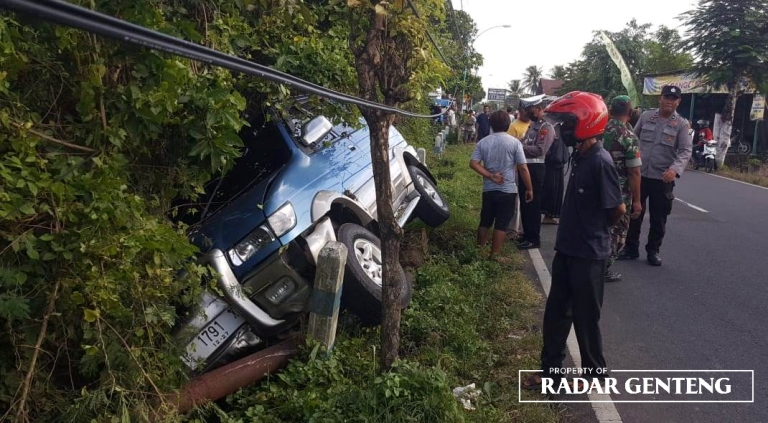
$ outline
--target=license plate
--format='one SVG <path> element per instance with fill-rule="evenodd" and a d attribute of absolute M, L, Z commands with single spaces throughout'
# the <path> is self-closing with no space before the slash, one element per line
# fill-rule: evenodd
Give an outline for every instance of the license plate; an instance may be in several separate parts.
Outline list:
<path fill-rule="evenodd" d="M 232 310 L 228 308 L 214 319 L 208 322 L 189 343 L 186 348 L 186 353 L 183 357 L 184 362 L 192 369 L 197 368 L 198 364 L 207 360 L 215 351 L 218 348 L 244 324 L 244 319 Z"/>

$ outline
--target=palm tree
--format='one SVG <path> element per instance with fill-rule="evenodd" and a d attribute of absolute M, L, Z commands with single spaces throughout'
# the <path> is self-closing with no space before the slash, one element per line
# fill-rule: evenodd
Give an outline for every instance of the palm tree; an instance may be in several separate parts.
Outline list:
<path fill-rule="evenodd" d="M 509 90 L 511 91 L 511 95 L 520 96 L 523 94 L 524 88 L 521 83 L 521 80 L 517 79 L 509 81 Z"/>
<path fill-rule="evenodd" d="M 538 94 L 540 90 L 539 82 L 542 76 L 543 70 L 539 67 L 534 65 L 526 68 L 523 81 L 523 87 L 527 89 L 532 94 Z"/>
<path fill-rule="evenodd" d="M 553 67 L 553 68 L 550 72 L 550 76 L 552 79 L 565 81 L 567 75 L 565 67 L 561 65 L 557 65 Z"/>

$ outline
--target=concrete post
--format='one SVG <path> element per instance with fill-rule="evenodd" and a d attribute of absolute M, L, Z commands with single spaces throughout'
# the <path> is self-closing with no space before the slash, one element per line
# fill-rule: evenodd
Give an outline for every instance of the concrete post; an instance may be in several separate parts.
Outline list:
<path fill-rule="evenodd" d="M 417 157 L 420 163 L 426 165 L 426 150 L 423 148 L 418 148 L 417 151 Z"/>
<path fill-rule="evenodd" d="M 443 151 L 443 136 L 442 132 L 441 132 L 436 135 L 435 140 L 434 148 L 435 152 L 439 157 Z"/>
<path fill-rule="evenodd" d="M 331 241 L 326 244 L 319 253 L 314 286 L 310 301 L 309 309 L 310 311 L 307 337 L 318 341 L 323 344 L 329 352 L 334 346 L 344 272 L 348 252 L 345 245 L 339 242 Z"/>

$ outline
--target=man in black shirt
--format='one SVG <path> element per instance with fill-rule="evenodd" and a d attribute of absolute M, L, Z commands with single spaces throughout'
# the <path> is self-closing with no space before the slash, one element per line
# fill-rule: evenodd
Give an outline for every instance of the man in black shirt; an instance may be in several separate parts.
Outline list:
<path fill-rule="evenodd" d="M 477 116 L 478 132 L 478 141 L 487 136 L 491 134 L 490 119 L 490 106 L 483 106 L 483 112 Z"/>
<path fill-rule="evenodd" d="M 571 166 L 571 172 L 563 203 L 555 248 L 556 252 L 552 265 L 552 283 L 546 306 L 543 327 L 544 344 L 541 355 L 542 373 L 528 377 L 524 382 L 524 388 L 539 389 L 542 377 L 560 379 L 552 370 L 561 368 L 565 357 L 566 340 L 573 323 L 581 354 L 583 377 L 605 377 L 600 373 L 606 366 L 602 351 L 602 342 L 599 323 L 603 297 L 605 266 L 611 251 L 610 229 L 626 211 L 622 198 L 618 175 L 611 156 L 596 138 L 601 136 L 609 119 L 607 108 L 599 95 L 583 92 L 571 92 L 552 103 L 545 111 L 545 118 L 559 129 L 562 141 L 576 150 Z"/>

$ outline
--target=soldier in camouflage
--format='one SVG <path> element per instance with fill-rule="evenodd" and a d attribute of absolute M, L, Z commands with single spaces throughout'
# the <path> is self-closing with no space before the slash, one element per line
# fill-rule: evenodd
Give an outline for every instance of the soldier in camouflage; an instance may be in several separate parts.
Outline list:
<path fill-rule="evenodd" d="M 607 125 L 603 137 L 603 146 L 610 153 L 619 176 L 622 198 L 628 210 L 632 210 L 631 217 L 636 218 L 640 216 L 642 209 L 642 204 L 640 200 L 640 183 L 641 179 L 640 168 L 642 164 L 638 138 L 627 125 L 632 113 L 632 105 L 629 97 L 622 95 L 614 98 L 611 103 L 610 108 L 611 119 Z M 621 275 L 610 269 L 625 243 L 630 223 L 630 213 L 623 215 L 617 224 L 611 228 L 612 251 L 606 267 L 605 282 L 616 282 L 621 280 Z"/>

